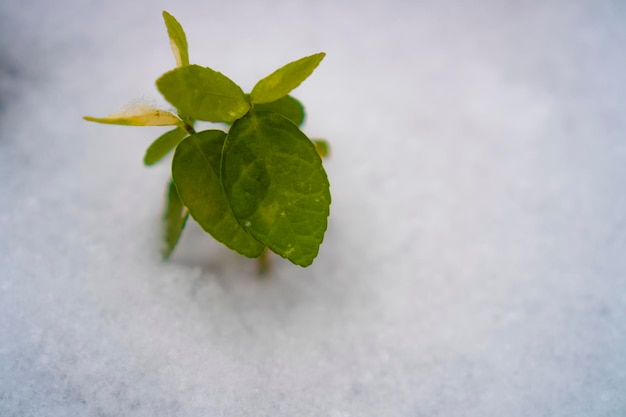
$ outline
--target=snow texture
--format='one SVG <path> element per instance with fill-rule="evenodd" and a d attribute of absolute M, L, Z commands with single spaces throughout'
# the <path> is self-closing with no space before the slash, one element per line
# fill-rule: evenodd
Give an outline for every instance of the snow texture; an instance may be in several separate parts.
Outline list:
<path fill-rule="evenodd" d="M 85 1 L 1 0 L 0 9 L 0 416 L 510 416 L 626 416 L 626 117 L 626 8 L 621 1 L 335 1 Z M 160 12 L 166 8 L 187 28 L 191 61 L 223 72 L 249 91 L 254 82 L 290 60 L 323 50 L 327 59 L 294 94 L 308 106 L 307 134 L 332 141 L 332 157 L 326 161 L 333 194 L 329 229 L 317 261 L 305 270 L 276 258 L 272 276 L 258 279 L 253 262 L 217 245 L 195 225 L 189 226 L 171 262 L 161 262 L 159 251 L 161 206 L 168 177 L 168 162 L 148 169 L 141 164 L 144 149 L 164 129 L 105 126 L 81 121 L 82 115 L 105 116 L 137 98 L 162 103 L 153 81 L 175 65 Z"/>

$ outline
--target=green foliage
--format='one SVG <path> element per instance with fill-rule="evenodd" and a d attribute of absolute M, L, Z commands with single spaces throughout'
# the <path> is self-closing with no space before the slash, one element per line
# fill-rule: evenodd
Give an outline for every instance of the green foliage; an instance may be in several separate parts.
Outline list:
<path fill-rule="evenodd" d="M 326 229 L 330 202 L 329 184 L 320 157 L 311 141 L 290 121 L 277 113 L 262 112 L 247 115 L 235 122 L 230 130 L 222 151 L 222 181 L 225 192 L 235 217 L 248 233 L 278 254 L 301 266 L 309 266 L 317 254 Z"/>
<path fill-rule="evenodd" d="M 266 111 L 278 113 L 284 116 L 298 126 L 303 124 L 305 116 L 303 105 L 296 99 L 289 95 L 281 98 L 273 102 L 259 104 L 255 104 L 253 108 L 253 112 L 266 112 Z"/>
<path fill-rule="evenodd" d="M 250 97 L 252 103 L 265 103 L 275 101 L 283 97 L 302 83 L 313 71 L 319 64 L 324 57 L 326 53 L 320 53 L 296 60 L 278 69 L 271 74 L 259 81 L 253 88 Z"/>
<path fill-rule="evenodd" d="M 322 157 L 326 157 L 330 155 L 330 146 L 328 142 L 326 140 L 322 139 L 312 139 L 312 141 L 318 154 Z"/>
<path fill-rule="evenodd" d="M 177 68 L 161 76 L 156 82 L 157 87 L 164 97 L 182 113 L 194 119 L 215 122 L 226 122 L 231 123 L 246 114 L 251 107 L 240 87 L 224 75 L 207 67 L 203 67 L 196 65 L 190 65 Z"/>
<path fill-rule="evenodd" d="M 180 200 L 178 192 L 174 183 L 170 180 L 168 187 L 166 206 L 163 218 L 164 227 L 163 228 L 163 244 L 162 253 L 164 258 L 167 260 L 175 248 L 188 218 L 188 212 Z"/>
<path fill-rule="evenodd" d="M 175 152 L 172 163 L 172 177 L 184 205 L 188 208 L 191 215 L 200 225 L 207 232 L 217 240 L 234 250 L 248 257 L 258 257 L 265 247 L 247 233 L 237 221 L 225 196 L 219 174 L 220 170 L 220 158 L 226 135 L 222 130 L 207 130 L 192 135 L 179 144 Z"/>
<path fill-rule="evenodd" d="M 178 67 L 189 65 L 188 45 L 185 33 L 181 25 L 172 15 L 165 11 L 163 11 L 163 16 L 170 40 L 170 44 Z"/>
<path fill-rule="evenodd" d="M 304 106 L 289 94 L 314 71 L 324 57 L 324 53 L 314 54 L 289 63 L 259 81 L 248 95 L 239 86 L 222 74 L 210 68 L 190 64 L 186 35 L 180 23 L 164 10 L 163 15 L 177 67 L 161 76 L 156 82 L 158 90 L 176 109 L 177 114 L 150 106 L 141 105 L 101 118 L 85 116 L 86 120 L 100 123 L 130 125 L 172 125 L 177 127 L 164 133 L 149 146 L 144 157 L 145 165 L 154 165 L 174 149 L 163 221 L 163 257 L 168 258 L 174 250 L 189 216 L 218 241 L 246 257 L 258 257 L 263 271 L 267 266 L 266 254 L 268 249 L 298 265 L 305 267 L 311 264 L 317 255 L 325 234 L 331 199 L 328 180 L 320 158 L 329 154 L 327 141 L 309 139 L 299 128 L 305 120 Z M 197 132 L 194 128 L 196 120 L 225 123 L 231 127 L 227 131 L 211 129 Z"/>
<path fill-rule="evenodd" d="M 144 158 L 144 165 L 152 165 L 159 161 L 171 151 L 188 135 L 187 131 L 181 128 L 176 128 L 165 133 L 155 140 L 146 151 Z"/>

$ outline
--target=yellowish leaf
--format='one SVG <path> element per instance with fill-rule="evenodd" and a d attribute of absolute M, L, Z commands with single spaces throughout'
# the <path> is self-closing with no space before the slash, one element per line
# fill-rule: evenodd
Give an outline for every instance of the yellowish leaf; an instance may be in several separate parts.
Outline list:
<path fill-rule="evenodd" d="M 85 120 L 99 123 L 120 125 L 139 126 L 164 126 L 177 125 L 183 127 L 184 123 L 178 116 L 168 111 L 157 108 L 151 104 L 141 103 L 136 103 L 123 110 L 101 118 L 88 116 L 84 116 Z"/>

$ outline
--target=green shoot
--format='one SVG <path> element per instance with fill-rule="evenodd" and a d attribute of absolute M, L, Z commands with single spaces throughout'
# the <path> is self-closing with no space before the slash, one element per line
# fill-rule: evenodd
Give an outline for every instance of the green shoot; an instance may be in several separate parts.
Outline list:
<path fill-rule="evenodd" d="M 106 117 L 83 117 L 89 121 L 108 124 L 143 126 L 175 126 L 151 143 L 144 156 L 145 165 L 156 164 L 172 151 L 171 173 L 163 219 L 163 255 L 166 259 L 173 253 L 189 216 L 218 241 L 244 256 L 259 259 L 259 272 L 266 272 L 269 267 L 269 250 L 302 267 L 309 266 L 317 256 L 326 231 L 331 199 L 328 179 L 320 159 L 329 153 L 329 143 L 320 139 L 311 140 L 299 129 L 305 118 L 304 106 L 289 94 L 310 75 L 324 58 L 325 53 L 318 53 L 294 61 L 278 69 L 258 82 L 249 94 L 245 94 L 237 84 L 221 73 L 207 67 L 190 64 L 186 34 L 180 24 L 172 15 L 164 11 L 163 16 L 177 67 L 156 80 L 157 89 L 176 110 L 172 112 L 145 105 L 137 105 Z M 195 131 L 195 120 L 225 123 L 228 129 Z"/>

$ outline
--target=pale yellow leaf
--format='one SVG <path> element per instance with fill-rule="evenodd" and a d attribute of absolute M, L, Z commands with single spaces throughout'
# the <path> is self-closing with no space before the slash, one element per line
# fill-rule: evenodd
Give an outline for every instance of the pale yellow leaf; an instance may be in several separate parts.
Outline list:
<path fill-rule="evenodd" d="M 131 105 L 119 112 L 114 113 L 102 118 L 87 116 L 84 117 L 85 120 L 99 123 L 110 124 L 136 126 L 166 126 L 173 125 L 184 126 L 183 121 L 174 114 L 168 111 L 156 108 L 155 106 L 141 102 Z"/>

